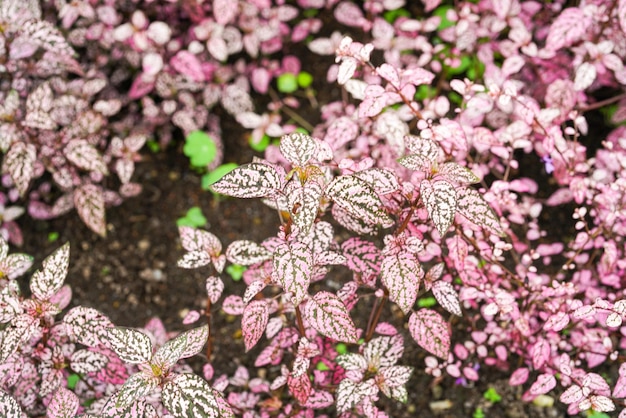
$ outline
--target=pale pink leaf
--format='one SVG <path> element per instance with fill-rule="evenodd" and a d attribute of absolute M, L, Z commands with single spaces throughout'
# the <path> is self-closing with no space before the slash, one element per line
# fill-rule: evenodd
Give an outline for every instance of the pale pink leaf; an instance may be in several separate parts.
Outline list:
<path fill-rule="evenodd" d="M 608 327 L 615 328 L 620 327 L 623 321 L 622 315 L 618 313 L 614 312 L 613 312 L 607 316 L 606 321 L 606 326 Z"/>
<path fill-rule="evenodd" d="M 89 347 L 95 347 L 103 344 L 107 337 L 107 332 L 109 328 L 113 326 L 112 322 L 104 315 L 95 309 L 81 306 L 72 309 L 64 316 L 63 321 L 67 334 L 71 341 L 79 343 Z"/>
<path fill-rule="evenodd" d="M 296 167 L 304 167 L 311 159 L 315 158 L 317 149 L 317 144 L 313 138 L 308 135 L 299 132 L 295 132 L 290 134 L 285 135 L 281 138 L 279 147 L 281 152 L 286 159 Z"/>
<path fill-rule="evenodd" d="M 8 418 L 22 418 L 25 416 L 21 409 L 20 405 L 14 398 L 2 391 L 0 391 L 0 416 Z"/>
<path fill-rule="evenodd" d="M 108 364 L 108 358 L 104 355 L 100 353 L 85 349 L 76 351 L 72 354 L 70 359 L 71 365 L 71 369 L 75 372 L 84 374 L 97 372 Z"/>
<path fill-rule="evenodd" d="M 557 332 L 562 330 L 569 324 L 570 320 L 569 315 L 565 312 L 561 311 L 551 315 L 544 324 L 543 329 L 545 330 L 549 330 Z"/>
<path fill-rule="evenodd" d="M 355 176 L 349 175 L 343 175 L 335 178 L 327 187 L 325 191 L 326 195 L 332 199 L 337 205 L 354 216 L 370 224 L 376 224 L 389 225 L 391 220 L 384 210 L 381 200 L 369 184 L 363 180 Z"/>
<path fill-rule="evenodd" d="M 211 186 L 212 190 L 218 193 L 234 197 L 243 198 L 265 197 L 272 194 L 277 190 L 282 189 L 282 182 L 278 171 L 273 167 L 269 165 L 261 163 L 250 163 L 238 167 L 228 173 L 217 182 Z"/>
<path fill-rule="evenodd" d="M 543 338 L 539 338 L 535 344 L 532 347 L 529 354 L 531 355 L 533 363 L 533 367 L 538 370 L 550 359 L 551 349 L 550 344 L 547 340 Z"/>
<path fill-rule="evenodd" d="M 423 68 L 419 67 L 413 67 L 415 68 L 410 68 L 403 71 L 401 76 L 403 88 L 406 88 L 406 83 L 414 86 L 424 85 L 422 84 L 430 85 L 435 78 L 435 74 Z M 414 95 L 408 96 L 405 95 L 405 97 L 411 97 Z M 405 92 L 403 90 L 403 95 Z"/>
<path fill-rule="evenodd" d="M 626 0 L 618 0 L 617 9 L 617 13 L 618 19 L 621 29 L 623 33 L 626 33 Z"/>
<path fill-rule="evenodd" d="M 358 62 L 355 58 L 351 57 L 344 57 L 339 67 L 337 75 L 337 80 L 338 84 L 343 85 L 353 76 L 357 68 Z"/>
<path fill-rule="evenodd" d="M 74 204 L 81 220 L 93 231 L 102 237 L 106 237 L 105 204 L 105 199 L 103 190 L 100 186 L 93 184 L 85 184 L 74 190 Z"/>
<path fill-rule="evenodd" d="M 316 181 L 309 181 L 302 188 L 299 183 L 291 183 L 297 185 L 291 189 L 287 196 L 291 210 L 293 222 L 303 234 L 308 234 L 316 219 L 320 208 L 320 201 L 323 194 L 323 189 Z"/>
<path fill-rule="evenodd" d="M 563 392 L 559 398 L 560 401 L 566 404 L 570 404 L 581 401 L 585 396 L 581 387 L 577 385 L 572 385 Z"/>
<path fill-rule="evenodd" d="M 292 302 L 297 306 L 303 300 L 307 293 L 312 274 L 313 260 L 313 255 L 310 247 L 304 244 L 297 242 L 291 243 L 283 243 L 274 249 L 272 275 L 275 281 L 281 285 L 285 291 L 290 293 Z"/>
<path fill-rule="evenodd" d="M 179 73 L 188 77 L 195 82 L 200 82 L 204 81 L 204 74 L 202 69 L 202 65 L 196 56 L 190 52 L 185 50 L 181 50 L 170 60 L 170 64 L 174 70 L 175 70 Z"/>
<path fill-rule="evenodd" d="M 239 11 L 238 1 L 233 2 L 232 0 L 213 0 L 213 12 L 212 16 L 214 16 L 216 22 L 221 25 L 226 25 L 232 22 L 237 15 Z"/>
<path fill-rule="evenodd" d="M 126 401 L 125 394 L 118 392 L 107 399 L 106 403 L 102 407 L 101 414 L 102 418 L 131 418 L 142 417 L 147 418 L 146 415 L 151 411 L 150 407 L 143 398 L 135 399 L 131 403 L 130 405 L 126 405 Z"/>
<path fill-rule="evenodd" d="M 570 7 L 563 10 L 551 24 L 546 41 L 546 48 L 555 51 L 562 48 L 570 46 L 581 39 L 586 33 L 589 20 L 585 18 L 582 8 L 576 7 Z"/>
<path fill-rule="evenodd" d="M 509 379 L 509 385 L 512 386 L 517 386 L 523 384 L 528 380 L 529 374 L 529 369 L 527 368 L 523 367 L 515 370 L 511 375 Z"/>
<path fill-rule="evenodd" d="M 255 243 L 256 242 L 245 240 L 239 240 L 231 243 L 228 247 L 225 254 L 228 260 L 232 263 L 246 266 L 258 263 L 270 259 L 272 255 L 272 253 L 262 246 Z"/>
<path fill-rule="evenodd" d="M 75 416 L 80 405 L 78 396 L 68 389 L 61 387 L 55 391 L 47 407 L 47 418 L 66 418 Z M 8 415 L 1 414 L 5 417 L 8 417 Z"/>
<path fill-rule="evenodd" d="M 256 280 L 249 284 L 244 294 L 243 302 L 247 304 L 249 302 L 261 291 L 268 285 L 264 280 Z"/>
<path fill-rule="evenodd" d="M 322 409 L 326 408 L 330 406 L 334 403 L 334 398 L 332 394 L 328 392 L 324 391 L 319 391 L 312 389 L 306 402 L 306 403 L 302 405 L 306 408 L 318 409 Z"/>
<path fill-rule="evenodd" d="M 139 372 L 129 377 L 117 393 L 114 406 L 123 409 L 130 407 L 136 400 L 142 398 L 155 390 L 159 383 L 159 379 L 155 376 L 149 375 Z"/>
<path fill-rule="evenodd" d="M 402 336 L 399 334 L 395 334 L 390 336 L 383 336 L 375 338 L 368 342 L 363 351 L 363 355 L 367 360 L 370 365 L 375 364 L 379 367 L 390 367 L 396 364 L 402 356 L 404 351 L 404 344 Z"/>
<path fill-rule="evenodd" d="M 356 342 L 357 338 L 357 333 L 356 328 L 343 302 L 335 295 L 329 292 L 321 291 L 316 294 L 306 303 L 302 312 L 309 324 L 321 334 L 337 341 L 352 343 Z"/>
<path fill-rule="evenodd" d="M 609 397 L 601 395 L 590 395 L 589 399 L 591 403 L 591 406 L 594 411 L 603 412 L 610 412 L 615 410 L 615 405 L 613 401 Z"/>
<path fill-rule="evenodd" d="M 193 269 L 197 268 L 202 267 L 211 263 L 212 259 L 208 253 L 204 251 L 194 251 L 184 254 L 177 262 L 177 266 L 181 268 L 189 269 Z"/>
<path fill-rule="evenodd" d="M 242 330 L 246 351 L 248 351 L 255 346 L 265 331 L 269 317 L 269 306 L 266 300 L 256 300 L 249 303 L 244 309 L 242 319 Z"/>
<path fill-rule="evenodd" d="M 187 226 L 179 226 L 179 234 L 183 248 L 189 251 L 204 251 L 208 253 L 217 255 L 221 252 L 222 246 L 220 240 L 213 234 L 207 231 Z"/>
<path fill-rule="evenodd" d="M 345 353 L 347 354 L 342 354 L 336 357 L 335 361 L 344 369 L 350 371 L 366 371 L 368 367 L 365 357 L 359 354 L 353 353 Z"/>
<path fill-rule="evenodd" d="M 572 314 L 573 319 L 578 319 L 583 320 L 589 318 L 594 315 L 596 314 L 596 308 L 592 305 L 583 305 L 575 310 Z"/>
<path fill-rule="evenodd" d="M 457 209 L 459 213 L 471 222 L 503 237 L 504 232 L 498 218 L 495 213 L 485 200 L 482 197 L 478 191 L 470 188 L 464 188 L 466 189 L 459 190 L 457 196 Z"/>
<path fill-rule="evenodd" d="M 453 221 L 456 212 L 457 198 L 456 190 L 453 185 L 446 181 L 441 180 L 432 182 L 428 180 L 423 180 L 420 184 L 420 189 L 421 197 L 427 209 L 429 216 L 435 225 L 440 235 L 444 236 Z"/>
<path fill-rule="evenodd" d="M 443 281 L 439 280 L 432 287 L 432 291 L 435 298 L 441 306 L 449 312 L 453 314 L 458 316 L 462 316 L 462 312 L 459 298 L 458 294 L 453 285 L 448 282 Z"/>
<path fill-rule="evenodd" d="M 66 243 L 55 251 L 44 260 L 41 271 L 36 271 L 31 278 L 30 287 L 31 291 L 36 298 L 40 300 L 47 300 L 53 295 L 62 287 L 68 271 L 69 265 L 69 243 Z"/>
<path fill-rule="evenodd" d="M 98 172 L 107 175 L 108 171 L 107 167 L 102 157 L 97 149 L 86 140 L 80 139 L 73 139 L 68 142 L 63 151 L 68 160 L 82 170 Z"/>
<path fill-rule="evenodd" d="M 409 318 L 409 330 L 414 340 L 424 349 L 442 359 L 447 360 L 450 349 L 450 340 L 451 332 L 448 323 L 435 311 L 428 309 L 421 309 L 411 314 Z"/>
<path fill-rule="evenodd" d="M 239 315 L 243 314 L 245 306 L 241 297 L 237 295 L 233 295 L 231 294 L 225 298 L 222 304 L 222 308 L 224 312 L 230 315 Z"/>
<path fill-rule="evenodd" d="M 575 73 L 574 84 L 574 90 L 579 91 L 585 90 L 592 85 L 596 78 L 597 72 L 596 68 L 594 64 L 589 62 L 582 62 L 577 68 Z"/>
<path fill-rule="evenodd" d="M 341 23 L 348 26 L 356 27 L 360 27 L 367 23 L 367 20 L 363 14 L 362 10 L 355 4 L 349 1 L 341 1 L 336 7 L 334 13 L 335 18 Z"/>
<path fill-rule="evenodd" d="M 379 248 L 377 248 L 373 242 L 365 240 L 359 237 L 353 237 L 348 239 L 341 244 L 342 253 L 346 257 L 347 265 L 353 272 L 361 276 L 362 280 L 366 283 L 379 274 L 380 268 L 380 257 L 381 253 Z"/>
<path fill-rule="evenodd" d="M 439 167 L 439 173 L 437 174 L 444 176 L 449 182 L 458 184 L 462 185 L 466 185 L 476 183 L 481 180 L 469 169 L 454 162 L 447 162 Z"/>
<path fill-rule="evenodd" d="M 378 392 L 378 389 L 374 386 L 373 379 L 371 379 L 365 382 L 356 383 L 349 379 L 344 378 L 340 383 L 337 389 L 336 396 L 336 407 L 338 413 L 343 413 L 351 409 L 355 406 L 360 403 L 363 398 L 367 396 L 372 396 Z"/>
<path fill-rule="evenodd" d="M 306 403 L 310 395 L 312 390 L 311 381 L 307 373 L 302 374 L 297 376 L 291 375 L 288 376 L 287 381 L 288 386 L 291 393 L 297 401 L 301 404 Z"/>
<path fill-rule="evenodd" d="M 371 168 L 369 169 L 355 173 L 354 175 L 370 184 L 374 190 L 379 195 L 386 195 L 395 192 L 399 186 L 398 180 L 393 172 L 387 169 L 377 168 Z"/>
<path fill-rule="evenodd" d="M 152 358 L 152 343 L 149 336 L 135 329 L 129 328 L 116 327 L 107 329 L 107 342 L 110 347 L 124 362 L 132 364 L 139 364 L 146 363 Z"/>
<path fill-rule="evenodd" d="M 416 168 L 406 167 L 416 171 L 422 171 L 429 170 L 432 165 L 437 161 L 439 155 L 440 149 L 439 145 L 431 139 L 424 138 L 412 135 L 408 135 L 404 137 L 405 145 L 419 160 L 415 162 Z"/>
<path fill-rule="evenodd" d="M 177 374 L 174 378 L 167 381 L 163 387 L 162 394 L 162 400 L 163 404 L 171 414 L 177 417 L 197 417 L 216 418 L 220 416 L 230 417 L 234 416 L 227 405 L 217 400 L 221 395 L 215 390 L 203 379 L 192 373 Z"/>
<path fill-rule="evenodd" d="M 376 73 L 381 77 L 389 82 L 393 86 L 399 89 L 400 87 L 400 79 L 397 71 L 395 67 L 387 63 L 382 64 L 376 68 Z"/>
<path fill-rule="evenodd" d="M 421 266 L 414 255 L 407 252 L 401 252 L 397 254 L 388 256 L 383 259 L 380 269 L 381 283 L 388 289 L 390 300 L 396 303 L 406 315 L 411 309 L 416 301 L 420 281 L 423 275 Z"/>
<path fill-rule="evenodd" d="M 392 393 L 391 389 L 402 387 L 406 384 L 412 374 L 413 368 L 408 366 L 393 366 L 389 367 L 381 368 L 376 378 L 377 384 L 386 396 L 392 397 Z"/>
<path fill-rule="evenodd" d="M 221 296 L 224 289 L 224 283 L 219 277 L 215 276 L 211 276 L 206 279 L 205 287 L 207 291 L 207 295 L 212 304 L 216 304 Z"/>
<path fill-rule="evenodd" d="M 34 167 L 37 156 L 37 148 L 32 144 L 28 144 L 21 141 L 12 144 L 9 150 L 4 157 L 3 161 L 2 170 L 3 174 L 9 174 L 18 191 L 22 197 L 28 189 L 29 184 L 34 175 Z"/>
<path fill-rule="evenodd" d="M 626 376 L 622 375 L 620 375 L 617 380 L 613 389 L 612 396 L 616 398 L 625 398 L 626 396 Z"/>
<path fill-rule="evenodd" d="M 431 289 L 433 283 L 439 279 L 443 273 L 445 267 L 445 263 L 441 262 L 431 267 L 425 275 L 424 280 L 425 287 L 427 291 Z"/>
<path fill-rule="evenodd" d="M 551 374 L 546 373 L 538 376 L 536 380 L 529 389 L 529 393 L 536 396 L 546 394 L 556 387 L 556 380 L 555 376 Z"/>

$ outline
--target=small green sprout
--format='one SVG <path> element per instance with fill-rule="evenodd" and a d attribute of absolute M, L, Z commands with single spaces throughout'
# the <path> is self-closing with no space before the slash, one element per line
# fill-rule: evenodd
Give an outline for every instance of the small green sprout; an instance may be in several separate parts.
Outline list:
<path fill-rule="evenodd" d="M 487 391 L 483 394 L 483 398 L 492 403 L 496 403 L 501 401 L 503 399 L 502 398 L 498 393 L 496 389 L 492 387 L 489 387 Z"/>
<path fill-rule="evenodd" d="M 205 167 L 213 161 L 217 154 L 217 147 L 215 141 L 205 132 L 197 130 L 190 133 L 185 139 L 185 143 L 183 151 L 186 156 L 190 158 L 191 165 L 197 168 L 201 168 Z"/>
<path fill-rule="evenodd" d="M 240 265 L 236 264 L 232 264 L 226 267 L 226 271 L 231 277 L 234 281 L 238 281 L 242 279 L 243 275 L 243 274 L 247 269 L 247 267 Z"/>
<path fill-rule="evenodd" d="M 187 226 L 195 228 L 201 227 L 206 225 L 207 221 L 206 217 L 202 213 L 201 209 L 197 205 L 188 210 L 185 216 L 178 219 L 175 223 L 179 226 Z"/>

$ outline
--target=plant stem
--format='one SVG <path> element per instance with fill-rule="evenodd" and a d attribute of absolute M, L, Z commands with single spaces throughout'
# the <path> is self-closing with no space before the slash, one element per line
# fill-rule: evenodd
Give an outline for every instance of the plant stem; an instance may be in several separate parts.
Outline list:
<path fill-rule="evenodd" d="M 295 307 L 296 317 L 297 323 L 299 332 L 301 336 L 304 336 L 305 334 L 305 329 L 304 324 L 302 318 L 301 312 L 298 305 Z"/>
<path fill-rule="evenodd" d="M 207 346 L 206 351 L 207 361 L 210 361 L 212 352 L 212 347 L 211 324 L 211 301 L 209 297 L 207 295 L 206 304 L 206 308 L 205 315 L 207 320 L 208 330 Z"/>
<path fill-rule="evenodd" d="M 382 313 L 383 308 L 388 297 L 388 292 L 386 288 L 384 290 L 384 294 L 381 298 L 377 299 L 377 304 L 371 313 L 370 317 L 368 321 L 367 330 L 365 338 L 365 342 L 369 342 L 373 337 L 374 331 Z"/>

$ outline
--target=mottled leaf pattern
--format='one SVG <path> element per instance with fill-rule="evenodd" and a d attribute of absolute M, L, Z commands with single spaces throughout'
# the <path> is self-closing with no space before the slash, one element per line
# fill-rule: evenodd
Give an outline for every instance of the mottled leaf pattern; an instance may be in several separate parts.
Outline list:
<path fill-rule="evenodd" d="M 450 348 L 450 328 L 446 321 L 435 311 L 428 309 L 420 309 L 419 311 L 413 312 L 409 318 L 409 330 L 414 340 L 424 349 L 442 359 L 447 360 Z"/>
<path fill-rule="evenodd" d="M 150 394 L 159 385 L 159 379 L 149 374 L 142 372 L 138 372 L 128 378 L 122 387 L 117 393 L 115 405 L 116 408 L 126 408 L 130 406 L 138 399 Z"/>
<path fill-rule="evenodd" d="M 367 382 L 356 383 L 348 379 L 343 379 L 338 386 L 336 396 L 337 412 L 342 413 L 350 410 L 362 400 L 366 396 L 371 396 L 377 392 L 377 390 L 373 385 L 371 380 L 365 381 Z"/>
<path fill-rule="evenodd" d="M 356 342 L 357 336 L 356 328 L 343 302 L 335 295 L 326 291 L 321 291 L 316 294 L 306 303 L 302 312 L 305 317 L 312 327 L 323 335 L 338 341 L 347 342 L 351 343 Z"/>
<path fill-rule="evenodd" d="M 213 234 L 207 231 L 187 226 L 179 226 L 178 230 L 182 245 L 184 249 L 191 252 L 202 251 L 212 254 L 219 254 L 222 249 L 221 241 Z"/>
<path fill-rule="evenodd" d="M 117 406 L 117 403 L 120 396 L 119 392 L 111 396 L 104 405 L 101 413 L 103 418 L 135 418 L 139 417 L 146 418 L 154 416 L 146 415 L 150 413 L 150 407 L 143 398 L 137 400 L 129 406 Z"/>
<path fill-rule="evenodd" d="M 82 344 L 89 347 L 95 347 L 102 344 L 107 337 L 108 329 L 113 326 L 110 320 L 100 312 L 92 308 L 79 306 L 72 309 L 64 316 L 63 321 L 67 334 L 71 340 Z"/>
<path fill-rule="evenodd" d="M 388 289 L 391 301 L 395 302 L 406 315 L 414 305 L 417 295 L 420 281 L 423 275 L 421 266 L 413 254 L 406 252 L 402 252 L 397 254 L 388 256 L 383 259 L 380 270 L 382 284 Z"/>
<path fill-rule="evenodd" d="M 353 353 L 345 353 L 337 356 L 335 360 L 338 364 L 346 370 L 352 370 L 363 371 L 367 370 L 368 365 L 365 357 L 359 354 Z"/>
<path fill-rule="evenodd" d="M 22 418 L 23 414 L 21 409 L 18 403 L 14 398 L 0 390 L 0 416 L 8 418 Z"/>
<path fill-rule="evenodd" d="M 369 278 L 378 275 L 380 268 L 380 259 L 381 253 L 379 248 L 377 248 L 373 242 L 365 240 L 359 237 L 352 237 L 342 243 L 341 247 L 343 254 L 346 258 L 348 267 L 356 273 L 361 275 L 364 281 L 369 281 Z"/>
<path fill-rule="evenodd" d="M 32 144 L 27 144 L 24 142 L 17 142 L 12 144 L 9 150 L 4 157 L 3 161 L 2 172 L 10 175 L 12 180 L 21 196 L 24 196 L 28 188 L 30 181 L 34 174 L 34 167 L 37 156 L 37 148 Z"/>
<path fill-rule="evenodd" d="M 323 194 L 321 186 L 315 182 L 308 182 L 302 187 L 294 188 L 293 192 L 287 195 L 290 204 L 293 222 L 299 228 L 302 233 L 307 234 L 310 230 L 317 217 L 320 206 L 320 200 Z"/>
<path fill-rule="evenodd" d="M 205 286 L 207 293 L 207 295 L 212 304 L 216 304 L 221 296 L 224 289 L 224 283 L 219 277 L 215 276 L 211 276 L 206 279 Z"/>
<path fill-rule="evenodd" d="M 245 307 L 242 318 L 242 330 L 246 351 L 248 351 L 255 346 L 265 331 L 269 317 L 269 307 L 266 300 L 261 300 L 257 301 L 252 301 Z"/>
<path fill-rule="evenodd" d="M 206 342 L 208 338 L 209 332 L 208 325 L 205 326 L 194 328 L 185 332 L 177 337 L 176 338 L 184 339 L 185 343 L 185 347 L 179 358 L 182 359 L 194 356 L 200 353 Z"/>
<path fill-rule="evenodd" d="M 529 392 L 534 395 L 541 395 L 547 393 L 556 387 L 556 380 L 555 376 L 551 374 L 546 373 L 538 376 L 535 382 L 530 386 Z"/>
<path fill-rule="evenodd" d="M 170 413 L 177 417 L 186 418 L 192 418 L 219 417 L 220 413 L 220 408 L 214 396 L 214 392 L 207 382 L 201 378 L 191 373 L 177 375 L 166 383 L 163 388 L 162 395 L 162 401 L 164 405 Z"/>
<path fill-rule="evenodd" d="M 102 157 L 97 149 L 86 140 L 78 139 L 73 139 L 64 147 L 64 153 L 68 160 L 74 164 L 79 168 L 88 171 L 94 171 L 99 172 L 105 175 L 108 174 L 108 169 Z"/>
<path fill-rule="evenodd" d="M 236 168 L 228 173 L 217 182 L 210 187 L 215 192 L 234 197 L 243 198 L 265 197 L 271 195 L 277 190 L 282 189 L 282 184 L 280 176 L 277 170 L 273 167 L 269 165 L 261 163 L 250 163 Z"/>
<path fill-rule="evenodd" d="M 108 362 L 108 358 L 104 355 L 100 353 L 85 349 L 83 350 L 79 350 L 73 353 L 70 360 L 72 370 L 76 372 L 85 374 L 87 373 L 96 372 L 104 367 Z"/>
<path fill-rule="evenodd" d="M 79 216 L 88 227 L 102 237 L 106 236 L 105 203 L 104 193 L 101 187 L 94 184 L 86 184 L 81 186 L 74 191 L 74 203 Z"/>
<path fill-rule="evenodd" d="M 63 387 L 59 387 L 53 395 L 51 400 L 47 408 L 47 418 L 65 418 L 74 417 L 79 407 L 79 400 L 76 394 Z M 7 416 L 3 414 L 2 417 Z"/>
<path fill-rule="evenodd" d="M 42 264 L 42 270 L 34 273 L 31 279 L 30 286 L 31 291 L 36 298 L 40 300 L 47 300 L 61 288 L 68 272 L 69 264 L 69 243 L 66 243 L 46 258 Z"/>
<path fill-rule="evenodd" d="M 311 381 L 308 375 L 305 373 L 297 376 L 291 375 L 288 376 L 287 381 L 288 386 L 291 393 L 297 401 L 301 404 L 306 403 L 312 390 Z"/>
<path fill-rule="evenodd" d="M 116 327 L 108 329 L 108 342 L 110 346 L 123 361 L 132 364 L 139 364 L 148 362 L 152 356 L 152 343 L 149 336 L 135 329 L 129 328 Z"/>
<path fill-rule="evenodd" d="M 441 236 L 444 236 L 453 221 L 456 210 L 457 200 L 455 187 L 446 181 L 441 180 L 432 182 L 428 180 L 423 180 L 420 184 L 420 191 L 422 199 L 428 211 L 429 216 L 432 220 Z"/>
<path fill-rule="evenodd" d="M 393 171 L 379 168 L 372 168 L 367 170 L 357 172 L 353 175 L 369 183 L 378 195 L 385 195 L 395 192 L 399 186 L 398 181 Z"/>
<path fill-rule="evenodd" d="M 368 342 L 363 350 L 363 354 L 370 364 L 376 364 L 377 367 L 390 367 L 396 364 L 402 356 L 404 351 L 403 338 L 398 334 L 391 336 L 383 336 L 375 338 Z"/>
<path fill-rule="evenodd" d="M 272 257 L 272 253 L 262 246 L 252 241 L 244 240 L 239 240 L 231 243 L 228 247 L 225 254 L 228 260 L 232 263 L 246 266 L 258 263 L 269 259 Z"/>
<path fill-rule="evenodd" d="M 281 152 L 286 159 L 295 166 L 300 167 L 304 167 L 310 160 L 314 158 L 317 150 L 317 144 L 313 138 L 308 135 L 299 132 L 295 132 L 284 136 L 281 139 L 279 147 Z"/>
<path fill-rule="evenodd" d="M 310 248 L 301 243 L 295 242 L 290 244 L 285 243 L 280 245 L 274 249 L 273 268 L 273 273 L 274 280 L 282 286 L 285 291 L 291 293 L 291 297 L 292 301 L 296 306 L 300 304 L 306 295 L 311 278 L 313 257 Z"/>
<path fill-rule="evenodd" d="M 432 287 L 432 291 L 435 298 L 440 305 L 449 312 L 453 314 L 458 316 L 462 316 L 461 306 L 457 291 L 455 290 L 453 285 L 447 282 L 443 281 L 437 281 Z"/>
<path fill-rule="evenodd" d="M 450 182 L 462 185 L 466 185 L 476 183 L 481 180 L 469 169 L 456 163 L 452 162 L 446 162 L 439 167 L 439 175 L 445 176 L 446 180 Z"/>
<path fill-rule="evenodd" d="M 391 221 L 388 215 L 384 212 L 382 203 L 370 185 L 365 181 L 355 176 L 346 175 L 335 178 L 327 187 L 325 192 L 337 205 L 354 216 L 370 224 L 381 224 L 387 227 Z"/>

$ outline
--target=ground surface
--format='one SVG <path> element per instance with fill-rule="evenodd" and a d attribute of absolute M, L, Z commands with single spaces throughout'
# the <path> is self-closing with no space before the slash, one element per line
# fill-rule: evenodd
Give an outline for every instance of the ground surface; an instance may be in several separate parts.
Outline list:
<path fill-rule="evenodd" d="M 278 221 L 275 213 L 257 200 L 242 201 L 231 199 L 215 201 L 210 193 L 201 191 L 199 176 L 189 169 L 188 160 L 175 148 L 163 153 L 147 154 L 145 160 L 139 164 L 135 180 L 146 186 L 143 194 L 108 210 L 108 236 L 103 239 L 90 232 L 74 214 L 47 222 L 28 220 L 22 223 L 26 242 L 21 251 L 34 255 L 37 268 L 43 258 L 63 243 L 69 241 L 71 246 L 71 264 L 67 281 L 74 293 L 73 304 L 94 307 L 109 316 L 118 325 L 142 327 L 152 316 L 161 317 L 169 331 L 185 329 L 180 321 L 188 309 L 203 309 L 205 302 L 204 280 L 209 270 L 182 270 L 175 265 L 184 252 L 180 245 L 175 221 L 193 206 L 200 206 L 209 221 L 208 229 L 222 239 L 224 246 L 236 239 L 261 240 L 275 233 Z M 385 403 L 386 411 L 393 417 L 471 417 L 477 408 L 481 408 L 487 417 L 565 417 L 562 409 L 537 407 L 520 401 L 521 389 L 508 387 L 506 376 L 495 371 L 481 370 L 481 381 L 470 387 L 456 385 L 452 378 L 446 378 L 436 385 L 424 372 L 424 352 L 408 339 L 403 363 L 416 367 L 408 387 L 410 397 L 408 405 Z M 233 372 L 239 364 L 252 365 L 258 349 L 246 354 L 240 332 L 239 318 L 233 318 L 214 308 L 212 328 L 216 375 Z M 226 161 L 249 162 L 254 154 L 246 145 L 242 135 L 226 133 Z M 482 397 L 491 385 L 503 397 L 501 402 L 492 405 Z M 245 287 L 224 275 L 228 293 L 243 294 Z M 56 232 L 60 235 L 56 242 L 47 242 L 49 232 Z M 363 321 L 367 320 L 367 312 L 362 312 Z"/>

